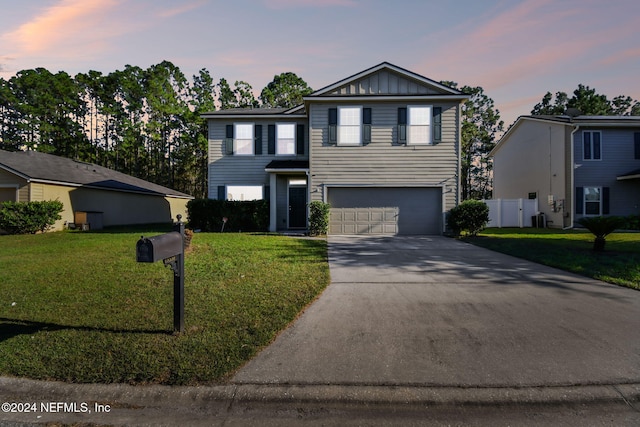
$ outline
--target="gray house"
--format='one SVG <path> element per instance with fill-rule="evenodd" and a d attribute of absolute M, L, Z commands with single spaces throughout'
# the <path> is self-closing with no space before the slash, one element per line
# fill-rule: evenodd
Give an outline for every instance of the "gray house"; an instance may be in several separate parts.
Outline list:
<path fill-rule="evenodd" d="M 490 154 L 494 162 L 494 199 L 538 198 L 540 211 L 546 215 L 548 225 L 552 227 L 572 227 L 577 219 L 587 216 L 640 214 L 640 116 L 521 116 L 505 134 Z"/>
<path fill-rule="evenodd" d="M 308 202 L 318 200 L 331 204 L 330 234 L 440 234 L 444 226 L 444 213 L 459 203 L 459 191 L 461 103 L 469 97 L 458 91 L 417 74 L 385 62 L 325 87 L 304 98 L 304 104 L 290 109 L 234 109 L 206 113 L 209 129 L 209 197 L 213 199 L 251 200 L 267 198 L 270 202 L 270 231 L 305 229 L 308 224 Z"/>

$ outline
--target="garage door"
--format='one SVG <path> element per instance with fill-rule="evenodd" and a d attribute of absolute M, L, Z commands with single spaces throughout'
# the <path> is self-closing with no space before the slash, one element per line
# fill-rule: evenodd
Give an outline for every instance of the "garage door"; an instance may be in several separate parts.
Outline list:
<path fill-rule="evenodd" d="M 329 229 L 329 234 L 440 234 L 442 229 L 442 192 L 440 188 L 367 187 L 336 187 L 328 189 L 328 202 L 331 206 Z"/>

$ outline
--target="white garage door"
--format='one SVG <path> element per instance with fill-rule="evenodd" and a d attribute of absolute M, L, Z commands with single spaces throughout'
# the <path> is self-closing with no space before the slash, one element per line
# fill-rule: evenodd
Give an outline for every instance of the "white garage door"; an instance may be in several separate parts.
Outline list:
<path fill-rule="evenodd" d="M 329 229 L 329 234 L 442 234 L 442 188 L 366 187 L 335 187 L 328 189 L 328 202 L 331 206 Z"/>

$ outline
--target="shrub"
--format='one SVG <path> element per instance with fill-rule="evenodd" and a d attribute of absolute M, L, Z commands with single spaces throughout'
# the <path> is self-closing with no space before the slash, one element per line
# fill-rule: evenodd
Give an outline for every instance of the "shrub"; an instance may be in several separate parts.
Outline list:
<path fill-rule="evenodd" d="M 264 200 L 246 201 L 234 201 L 203 199 L 195 199 L 188 202 L 187 206 L 189 221 L 189 227 L 192 229 L 200 229 L 203 231 L 215 232 L 228 231 L 267 231 L 269 223 L 269 202 Z M 223 218 L 227 218 L 227 222 L 223 222 Z"/>
<path fill-rule="evenodd" d="M 484 229 L 489 220 L 489 208 L 485 203 L 477 200 L 467 200 L 450 210 L 447 220 L 448 227 L 452 230 L 455 235 L 459 235 L 463 231 L 474 236 Z"/>
<path fill-rule="evenodd" d="M 624 218 L 613 216 L 605 217 L 600 216 L 596 217 L 584 217 L 577 220 L 577 222 L 591 232 L 595 237 L 593 249 L 595 251 L 604 251 L 606 240 L 606 236 L 610 234 L 618 228 L 624 226 L 625 222 Z"/>
<path fill-rule="evenodd" d="M 3 202 L 0 206 L 0 229 L 10 234 L 34 234 L 38 232 L 44 232 L 51 228 L 54 223 L 61 218 L 60 214 L 64 207 L 61 201 L 56 200 L 54 201 L 14 202 Z"/>
<path fill-rule="evenodd" d="M 319 201 L 312 201 L 310 204 L 309 231 L 311 236 L 325 235 L 328 231 L 329 219 L 330 205 L 326 203 Z"/>

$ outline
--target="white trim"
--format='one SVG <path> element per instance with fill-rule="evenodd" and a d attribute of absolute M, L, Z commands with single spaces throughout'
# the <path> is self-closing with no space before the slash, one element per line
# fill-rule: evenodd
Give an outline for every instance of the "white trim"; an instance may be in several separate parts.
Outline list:
<path fill-rule="evenodd" d="M 433 135 L 432 137 L 433 129 L 432 125 L 433 105 L 407 105 L 407 117 L 406 140 L 408 146 L 433 145 Z M 411 114 L 411 109 L 427 109 L 428 111 L 427 117 L 428 121 L 428 125 L 412 125 L 410 120 Z M 411 130 L 412 126 L 427 126 L 427 142 L 411 142 Z"/>
<path fill-rule="evenodd" d="M 598 130 L 582 130 L 581 146 L 582 152 L 582 160 L 587 162 L 596 161 L 601 161 L 603 157 L 603 150 L 602 131 Z M 586 158 L 584 150 L 584 138 L 586 133 L 591 134 L 590 141 L 591 158 Z M 600 158 L 594 158 L 594 151 L 593 134 L 597 134 L 596 133 L 600 135 L 599 140 Z"/>
<path fill-rule="evenodd" d="M 336 128 L 337 136 L 336 134 L 337 139 L 336 144 L 339 146 L 363 146 L 362 130 L 363 108 L 361 105 L 345 105 L 343 106 L 338 106 L 337 109 L 337 130 Z M 358 130 L 357 134 L 358 138 L 358 143 L 348 142 L 341 142 L 340 133 L 341 127 L 345 127 L 355 128 L 357 125 L 341 125 L 341 111 L 344 110 L 349 110 L 347 109 L 356 110 L 356 108 L 359 112 L 359 117 L 357 126 Z"/>
<path fill-rule="evenodd" d="M 311 101 L 315 103 L 328 102 L 334 103 L 347 101 L 352 102 L 386 101 L 398 102 L 417 101 L 428 101 L 433 102 L 439 100 L 456 100 L 460 101 L 469 99 L 469 95 L 447 95 L 435 94 L 433 95 L 360 95 L 352 96 L 350 95 L 336 96 L 308 97 L 302 98 L 306 101 Z"/>
<path fill-rule="evenodd" d="M 297 123 L 293 122 L 275 122 L 275 156 L 296 156 L 297 134 Z M 278 132 L 279 126 L 289 126 L 293 127 L 293 153 L 279 153 L 279 146 L 278 141 L 279 143 L 279 137 Z"/>
<path fill-rule="evenodd" d="M 233 156 L 256 156 L 255 149 L 255 137 L 256 139 L 255 130 L 255 123 L 251 122 L 233 122 L 234 129 L 233 146 Z M 246 141 L 250 139 L 238 138 L 238 134 L 237 127 L 239 126 L 251 126 L 251 135 L 250 141 L 251 153 L 239 153 L 237 150 L 237 141 L 239 140 Z"/>

